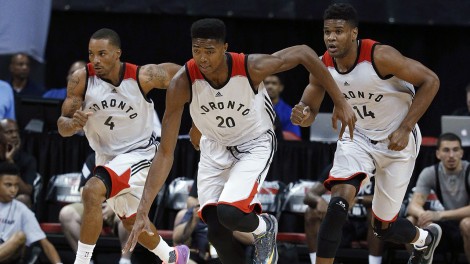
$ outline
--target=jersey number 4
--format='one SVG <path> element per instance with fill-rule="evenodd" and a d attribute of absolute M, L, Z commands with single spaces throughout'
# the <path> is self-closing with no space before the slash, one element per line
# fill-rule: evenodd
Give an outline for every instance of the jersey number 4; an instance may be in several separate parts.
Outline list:
<path fill-rule="evenodd" d="M 362 114 L 361 111 L 358 107 L 359 106 L 353 106 L 353 109 L 355 109 L 360 118 L 363 119 L 366 117 L 370 116 L 371 118 L 375 118 L 375 114 L 371 111 L 367 111 L 365 104 L 362 108 Z"/>
<path fill-rule="evenodd" d="M 115 125 L 115 124 L 112 120 L 111 122 L 112 116 L 109 116 L 104 123 L 105 125 L 109 126 L 109 129 L 112 130 L 113 130 L 113 129 Z"/>

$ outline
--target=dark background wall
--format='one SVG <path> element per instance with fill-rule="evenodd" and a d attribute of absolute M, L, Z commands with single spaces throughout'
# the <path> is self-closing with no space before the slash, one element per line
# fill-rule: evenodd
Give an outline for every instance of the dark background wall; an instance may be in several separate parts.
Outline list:
<path fill-rule="evenodd" d="M 191 12 L 185 9 L 181 14 L 173 15 L 150 9 L 143 13 L 139 10 L 128 9 L 131 13 L 116 12 L 106 7 L 108 1 L 96 1 L 101 4 L 104 10 L 92 11 L 82 8 L 66 8 L 57 1 L 51 19 L 46 55 L 46 87 L 64 87 L 66 73 L 70 64 L 77 59 L 87 60 L 88 41 L 91 34 L 102 27 L 108 27 L 117 31 L 122 38 L 123 60 L 138 64 L 157 63 L 168 61 L 183 64 L 191 57 L 189 30 L 191 23 L 202 17 L 198 11 L 202 8 L 193 8 Z M 430 17 L 427 5 L 414 5 L 407 9 L 410 14 L 400 12 L 394 7 L 389 7 L 387 12 L 378 10 L 374 13 L 375 4 L 369 7 L 367 15 L 374 14 L 359 25 L 359 37 L 364 38 L 371 38 L 393 46 L 407 56 L 423 63 L 437 73 L 441 81 L 441 88 L 434 102 L 419 123 L 424 136 L 437 136 L 440 132 L 440 115 L 449 114 L 456 108 L 465 106 L 465 85 L 470 82 L 470 70 L 467 64 L 470 59 L 470 23 L 459 15 L 453 16 L 447 13 L 448 6 L 443 9 L 446 13 L 438 17 Z M 247 7 L 247 10 L 261 10 L 257 19 L 254 14 L 248 12 L 245 16 L 235 13 L 220 14 L 221 7 L 214 0 L 212 5 L 206 5 L 206 11 L 223 19 L 227 25 L 229 50 L 234 52 L 255 53 L 271 53 L 288 46 L 306 43 L 321 55 L 325 50 L 323 42 L 321 12 L 330 2 L 322 2 L 322 8 L 309 17 L 308 9 L 296 8 L 298 14 L 302 13 L 302 18 L 293 19 L 288 15 L 281 19 L 259 7 Z M 308 74 L 301 66 L 281 75 L 285 83 L 285 90 L 282 95 L 289 104 L 295 104 L 299 99 L 308 80 Z M 156 98 L 157 109 L 162 118 L 164 108 L 164 91 L 157 91 Z M 189 126 L 189 120 L 186 113 L 182 133 L 187 133 Z M 328 99 L 322 107 L 322 111 L 330 111 L 332 106 Z M 281 5 L 275 11 L 280 11 L 293 9 Z M 303 137 L 307 138 L 308 130 L 303 129 Z M 116 3 L 129 3 L 129 1 L 112 1 Z M 244 2 L 232 1 L 238 3 L 243 8 Z M 280 5 L 279 0 L 271 3 Z M 172 2 L 177 10 L 177 2 Z M 401 16 L 392 16 L 395 12 Z M 414 15 L 416 20 L 409 18 Z M 439 18 L 436 24 L 434 18 Z M 384 0 L 385 5 L 390 2 Z M 366 8 L 360 4 L 361 9 Z"/>

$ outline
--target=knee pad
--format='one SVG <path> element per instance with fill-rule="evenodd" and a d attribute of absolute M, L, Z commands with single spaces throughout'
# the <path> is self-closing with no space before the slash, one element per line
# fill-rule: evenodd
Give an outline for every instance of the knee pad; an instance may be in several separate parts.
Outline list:
<path fill-rule="evenodd" d="M 103 182 L 106 188 L 106 199 L 108 199 L 110 195 L 112 187 L 112 181 L 110 176 L 108 172 L 105 168 L 101 166 L 97 166 L 95 169 L 94 173 L 96 174 L 93 176 L 99 179 Z"/>
<path fill-rule="evenodd" d="M 415 226 L 411 222 L 404 218 L 399 218 L 394 222 L 389 223 L 387 228 L 382 228 L 382 221 L 376 218 L 375 217 L 373 227 L 374 233 L 380 240 L 385 241 L 401 244 L 406 243 L 411 243 L 415 237 L 417 230 Z"/>
<path fill-rule="evenodd" d="M 332 197 L 329 204 L 327 212 L 324 219 L 321 224 L 318 236 L 319 236 L 319 240 L 317 252 L 317 256 L 324 258 L 334 258 L 342 238 L 342 229 L 345 222 L 346 222 L 349 208 L 349 204 L 344 198 L 340 197 Z"/>
<path fill-rule="evenodd" d="M 220 223 L 230 230 L 235 231 L 248 232 L 252 232 L 258 227 L 259 223 L 258 216 L 254 212 L 246 213 L 242 211 L 236 207 L 231 205 L 222 204 L 217 206 L 217 212 Z"/>

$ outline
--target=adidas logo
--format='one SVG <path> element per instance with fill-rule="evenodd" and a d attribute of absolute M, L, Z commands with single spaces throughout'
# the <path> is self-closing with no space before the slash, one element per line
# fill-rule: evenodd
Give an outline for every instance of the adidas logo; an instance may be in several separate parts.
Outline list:
<path fill-rule="evenodd" d="M 219 97 L 224 96 L 219 92 L 217 92 L 215 96 L 215 97 Z"/>
<path fill-rule="evenodd" d="M 113 90 L 110 92 L 114 93 L 117 93 L 117 91 L 114 87 Z"/>
<path fill-rule="evenodd" d="M 344 83 L 344 86 L 350 86 L 350 85 L 346 80 Z"/>

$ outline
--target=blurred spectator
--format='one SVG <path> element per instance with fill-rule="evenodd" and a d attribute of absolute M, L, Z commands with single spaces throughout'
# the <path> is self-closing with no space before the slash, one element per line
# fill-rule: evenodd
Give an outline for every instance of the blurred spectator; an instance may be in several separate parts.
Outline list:
<path fill-rule="evenodd" d="M 370 223 L 372 210 L 371 210 L 373 194 L 373 182 L 370 182 L 362 187 L 355 198 L 355 205 L 351 206 L 348 220 L 343 227 L 342 239 L 340 247 L 351 247 L 353 242 L 355 242 L 367 239 L 367 244 L 369 251 L 369 264 L 380 264 L 382 260 L 383 246 L 383 242 L 378 239 L 373 233 L 372 225 Z M 304 203 L 308 205 L 305 215 L 305 230 L 308 250 L 312 264 L 316 264 L 317 239 L 319 228 L 328 208 L 330 196 L 326 195 L 327 191 L 322 182 L 327 179 L 332 166 L 330 163 L 322 172 L 318 178 L 319 181 L 308 190 L 304 199 Z M 359 247 L 362 245 L 353 245 Z"/>
<path fill-rule="evenodd" d="M 63 88 L 50 89 L 43 94 L 43 98 L 61 99 L 65 99 L 67 93 L 66 92 L 67 87 L 63 87 Z M 68 74 L 66 78 L 66 82 L 67 84 L 72 75 L 75 71 L 86 66 L 86 62 L 84 61 L 75 61 L 70 67 L 68 71 Z"/>
<path fill-rule="evenodd" d="M 407 212 L 411 221 L 420 227 L 425 227 L 432 223 L 438 223 L 443 230 L 442 238 L 444 242 L 439 244 L 438 248 L 448 251 L 455 249 L 462 249 L 462 244 L 466 255 L 468 263 L 470 263 L 470 185 L 469 181 L 470 165 L 468 161 L 462 160 L 463 155 L 463 151 L 460 138 L 456 135 L 452 133 L 444 133 L 438 138 L 436 156 L 440 163 L 424 168 L 420 174 Z M 426 202 L 431 190 L 433 190 L 441 204 L 440 208 L 437 206 L 425 207 Z"/>
<path fill-rule="evenodd" d="M 0 121 L 0 125 L 2 128 L 2 132 L 6 139 L 8 143 L 8 152 L 10 153 L 8 159 L 19 167 L 20 173 L 19 190 L 17 199 L 25 203 L 30 209 L 32 205 L 33 186 L 35 180 L 38 175 L 37 172 L 37 163 L 35 157 L 26 152 L 21 149 L 21 140 L 18 125 L 14 120 L 10 119 L 3 119 Z"/>
<path fill-rule="evenodd" d="M 470 82 L 466 87 L 466 102 L 467 106 L 465 107 L 460 108 L 455 110 L 452 114 L 452 115 L 463 116 L 470 116 Z"/>
<path fill-rule="evenodd" d="M 10 83 L 14 91 L 16 96 L 36 96 L 40 97 L 44 92 L 42 88 L 33 82 L 30 78 L 30 60 L 28 55 L 24 53 L 19 53 L 12 56 L 9 69 L 11 74 Z"/>
<path fill-rule="evenodd" d="M 32 0 L 2 0 L 0 3 L 0 68 L 0 79 L 5 80 L 10 79 L 8 67 L 12 55 L 21 52 L 28 54 L 32 57 L 31 73 L 30 77 L 37 83 L 42 85 L 44 81 L 45 63 L 44 63 L 46 43 L 47 41 L 52 2 L 52 0 L 30 1 Z"/>
<path fill-rule="evenodd" d="M 16 119 L 15 114 L 15 104 L 12 87 L 6 82 L 0 80 L 0 119 L 7 118 L 13 119 L 15 120 Z"/>
<path fill-rule="evenodd" d="M 7 162 L 1 162 L 0 165 L 0 263 L 21 263 L 24 253 L 25 246 L 29 247 L 34 243 L 39 242 L 39 243 L 50 262 L 56 264 L 61 262 L 60 258 L 54 246 L 50 243 L 41 229 L 38 222 L 35 217 L 34 213 L 30 210 L 22 203 L 14 199 L 19 189 L 19 184 L 20 180 L 18 168 L 14 164 Z"/>
<path fill-rule="evenodd" d="M 280 121 L 282 127 L 283 135 L 284 140 L 301 140 L 301 134 L 300 127 L 292 124 L 290 119 L 292 108 L 292 106 L 288 105 L 285 101 L 280 98 L 280 94 L 284 88 L 283 84 L 278 76 L 274 75 L 269 75 L 271 76 L 266 77 L 263 82 L 266 88 L 270 98 L 273 104 L 276 114 Z"/>
<path fill-rule="evenodd" d="M 59 215 L 59 219 L 61 223 L 64 234 L 70 246 L 75 253 L 77 252 L 81 224 L 84 210 L 83 203 L 73 203 L 63 207 L 60 211 Z M 106 227 L 111 227 L 114 233 L 119 236 L 121 247 L 123 247 L 128 238 L 128 234 L 119 218 L 115 214 L 111 208 L 107 203 L 103 203 L 102 209 L 103 219 L 103 225 Z M 87 158 L 83 166 L 80 184 L 80 189 L 83 187 L 91 175 L 95 167 L 95 153 L 91 153 Z M 131 252 L 122 253 L 119 264 L 131 264 Z"/>

